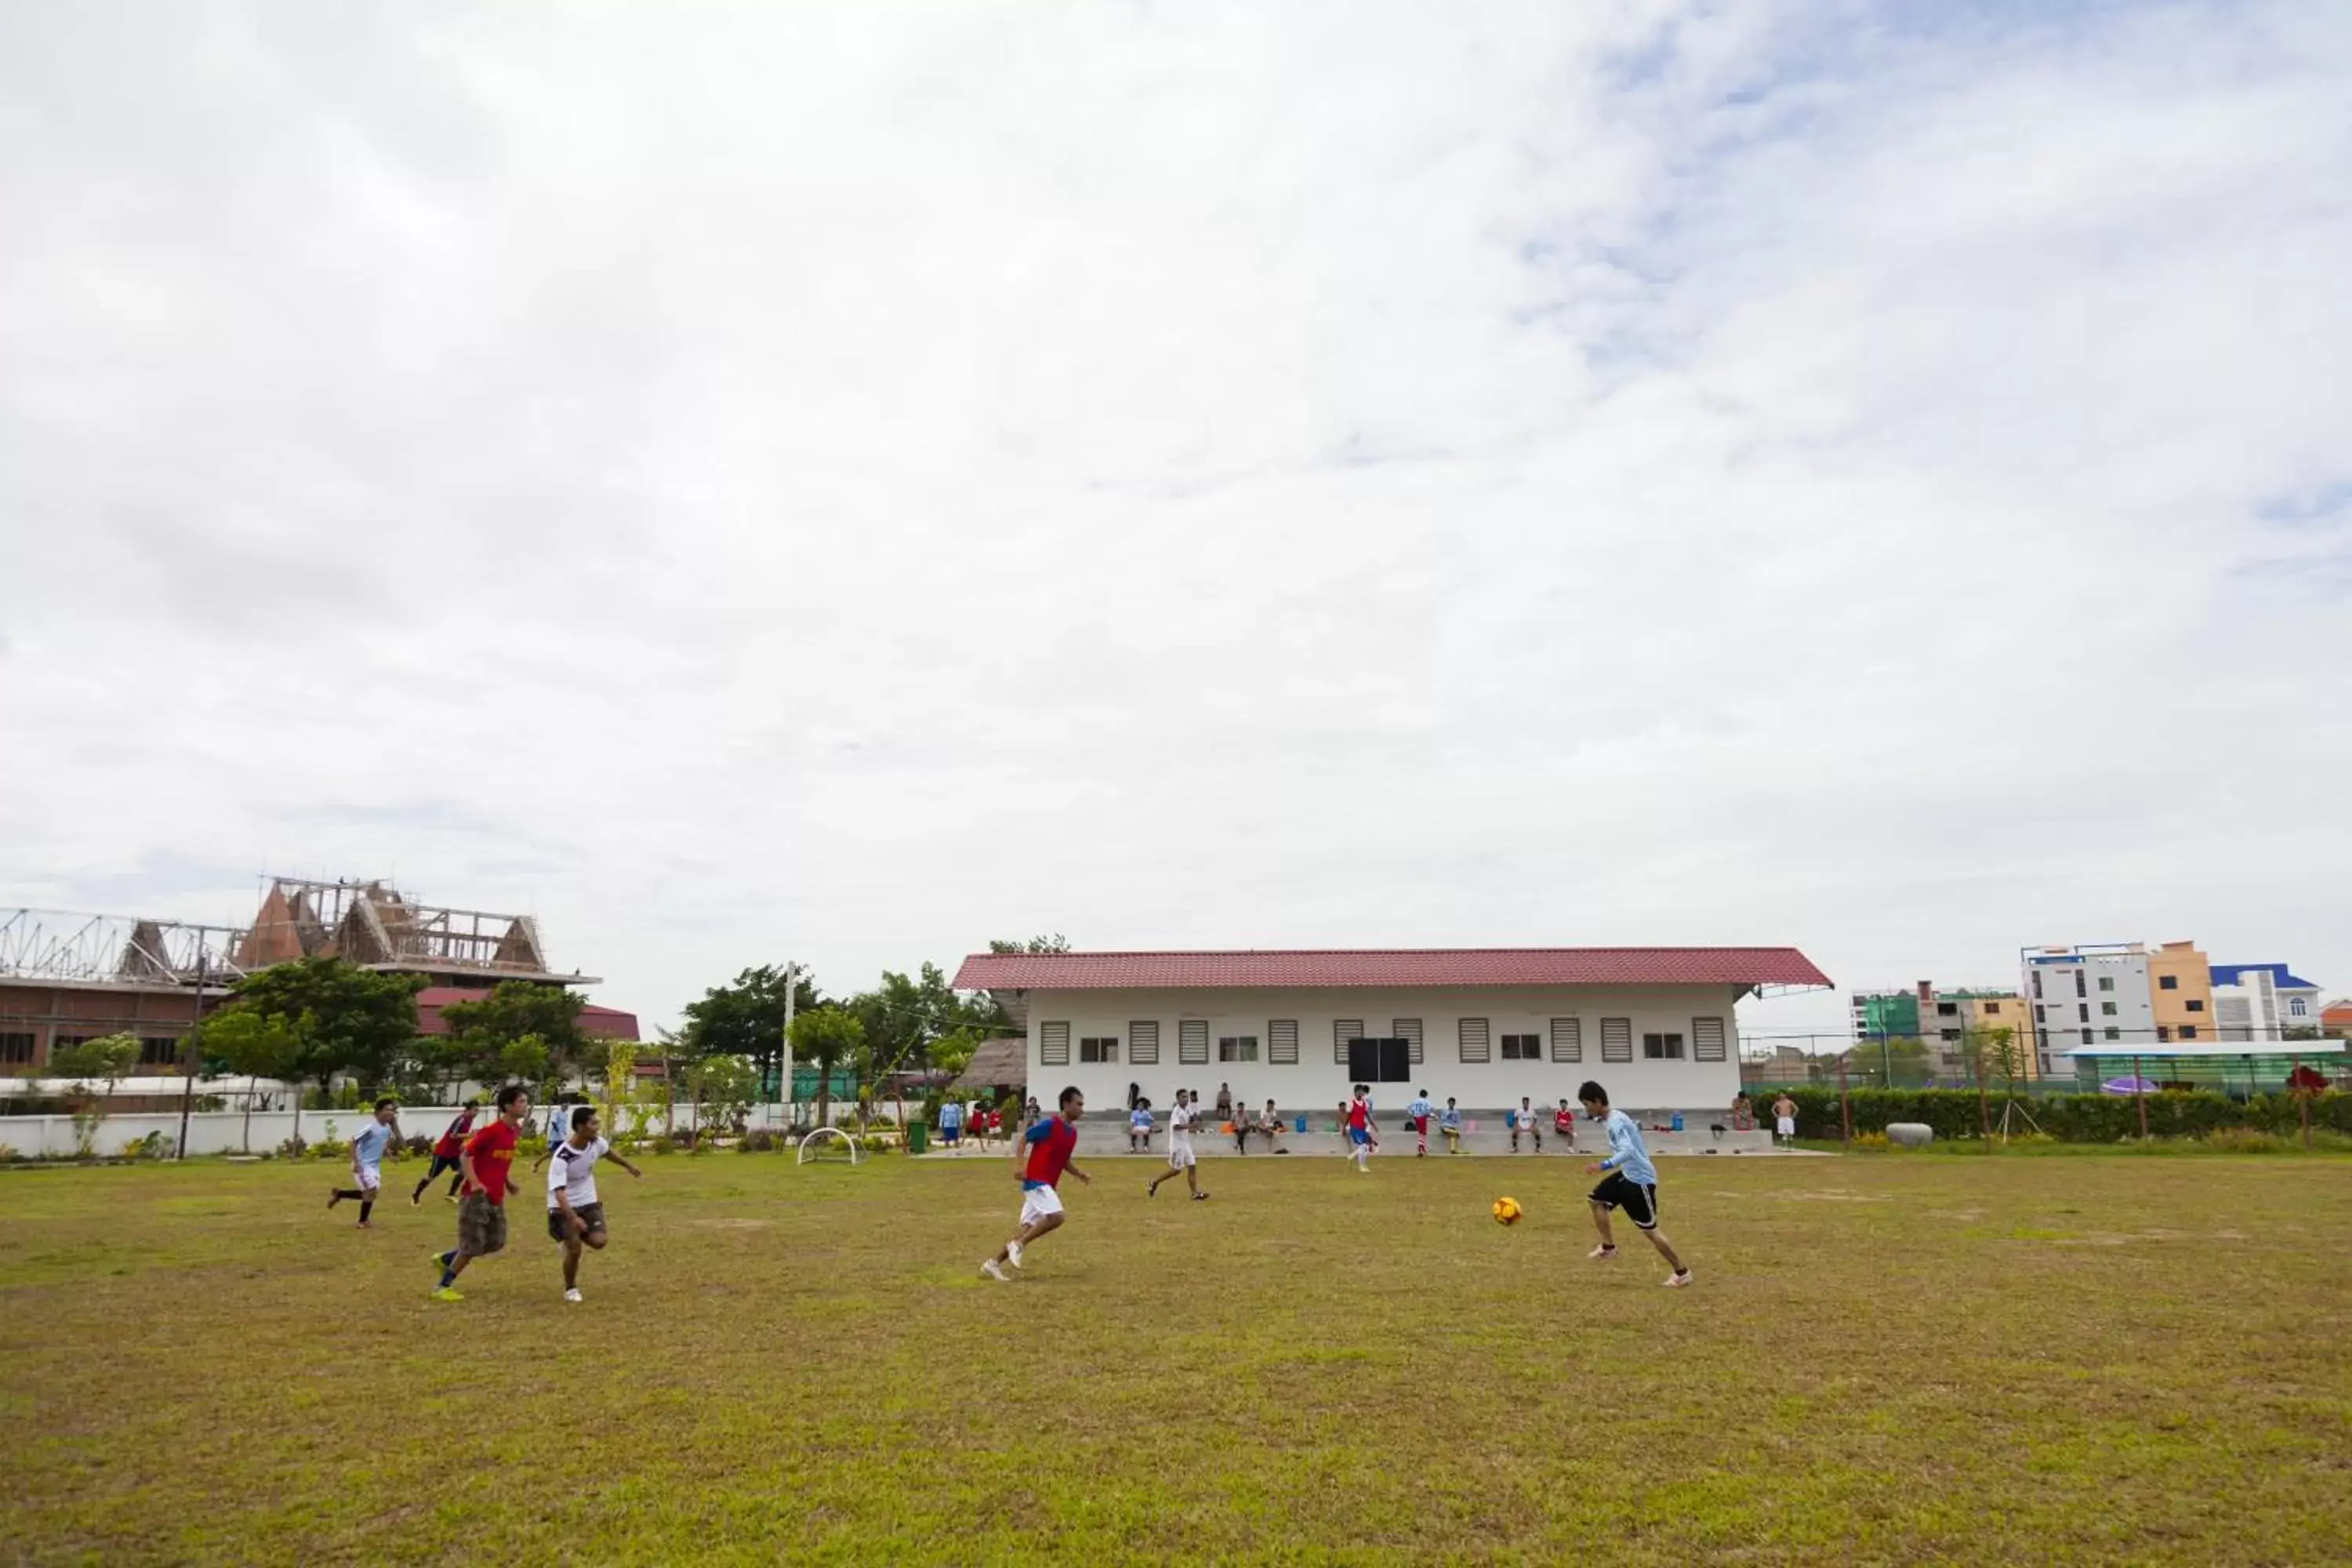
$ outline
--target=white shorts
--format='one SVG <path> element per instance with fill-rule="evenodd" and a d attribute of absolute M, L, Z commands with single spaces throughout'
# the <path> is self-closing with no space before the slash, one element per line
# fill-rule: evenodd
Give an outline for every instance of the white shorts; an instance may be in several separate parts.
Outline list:
<path fill-rule="evenodd" d="M 1168 1157 L 1168 1164 L 1171 1170 L 1182 1170 L 1196 1164 L 1194 1152 L 1188 1141 L 1171 1143 Z"/>
<path fill-rule="evenodd" d="M 356 1169 L 356 1184 L 360 1190 L 372 1194 L 380 1190 L 381 1183 L 380 1167 L 362 1166 Z"/>
<path fill-rule="evenodd" d="M 1025 1190 L 1019 1224 L 1024 1228 L 1039 1220 L 1064 1213 L 1064 1207 L 1055 1188 L 1048 1186 Z"/>
<path fill-rule="evenodd" d="M 1781 1117 L 1777 1120 L 1777 1130 L 1780 1136 L 1793 1137 L 1797 1131 L 1795 1119 L 1790 1117 Z"/>

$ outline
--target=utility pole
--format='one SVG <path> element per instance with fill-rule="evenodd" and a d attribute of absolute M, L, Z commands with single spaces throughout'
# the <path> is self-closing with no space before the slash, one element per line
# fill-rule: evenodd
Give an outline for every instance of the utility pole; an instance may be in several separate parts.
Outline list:
<path fill-rule="evenodd" d="M 797 963 L 788 961 L 784 966 L 785 993 L 783 1030 L 779 1051 L 779 1079 L 778 1100 L 781 1106 L 788 1108 L 793 1104 L 793 1061 L 790 1033 L 795 1008 Z M 793 1119 L 787 1110 L 787 1122 Z"/>
<path fill-rule="evenodd" d="M 193 1094 L 199 1058 L 198 1034 L 204 1018 L 206 953 L 205 934 L 200 929 L 197 934 L 196 979 L 194 1016 L 190 1030 L 184 1043 L 182 1057 L 184 1089 L 176 1158 L 183 1161 L 187 1157 Z"/>

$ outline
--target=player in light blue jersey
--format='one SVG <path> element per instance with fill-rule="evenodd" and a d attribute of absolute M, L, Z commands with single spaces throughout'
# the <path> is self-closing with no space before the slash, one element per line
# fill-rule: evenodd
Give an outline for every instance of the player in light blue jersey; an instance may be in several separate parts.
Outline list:
<path fill-rule="evenodd" d="M 1611 1212 L 1621 1207 L 1674 1269 L 1664 1286 L 1677 1289 L 1690 1284 L 1692 1275 L 1658 1228 L 1657 1173 L 1648 1155 L 1638 1124 L 1627 1113 L 1611 1108 L 1606 1091 L 1597 1081 L 1586 1080 L 1577 1092 L 1589 1119 L 1601 1123 L 1610 1146 L 1610 1157 L 1587 1166 L 1588 1173 L 1603 1174 L 1603 1180 L 1589 1194 L 1591 1211 L 1601 1243 L 1589 1256 L 1593 1259 L 1612 1260 L 1618 1256 L 1612 1231 Z"/>
<path fill-rule="evenodd" d="M 372 1228 L 371 1213 L 381 1186 L 381 1161 L 391 1143 L 397 1135 L 397 1100 L 391 1096 L 376 1100 L 372 1121 L 352 1139 L 352 1169 L 355 1185 L 350 1189 L 331 1189 L 330 1210 L 346 1199 L 361 1202 L 358 1227 Z"/>

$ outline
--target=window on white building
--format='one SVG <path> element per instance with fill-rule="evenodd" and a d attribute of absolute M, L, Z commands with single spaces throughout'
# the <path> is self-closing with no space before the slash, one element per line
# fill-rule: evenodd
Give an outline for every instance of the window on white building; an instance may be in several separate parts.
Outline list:
<path fill-rule="evenodd" d="M 1179 1020 L 1179 1065 L 1205 1065 L 1209 1058 L 1209 1032 L 1206 1019 Z"/>
<path fill-rule="evenodd" d="M 1340 1019 L 1334 1022 L 1334 1063 L 1344 1068 L 1349 1065 L 1349 1041 L 1365 1037 L 1365 1026 L 1362 1019 Z"/>
<path fill-rule="evenodd" d="M 1298 1025 L 1297 1020 L 1270 1020 L 1267 1026 L 1267 1058 L 1270 1065 L 1296 1065 L 1298 1060 Z"/>
<path fill-rule="evenodd" d="M 1573 1017 L 1550 1019 L 1551 1059 L 1555 1062 L 1580 1062 L 1582 1058 L 1580 1020 Z"/>
<path fill-rule="evenodd" d="M 2119 1040 L 2121 1032 L 2118 1026 L 2110 1026 L 2105 1028 L 2104 1035 L 2105 1039 L 2111 1041 Z"/>
<path fill-rule="evenodd" d="M 2289 1000 L 2289 1013 L 2293 1016 L 2307 1016 L 2306 999 L 2300 997 L 2295 997 Z"/>
<path fill-rule="evenodd" d="M 1727 1059 L 1727 1032 L 1726 1020 L 1720 1017 L 1694 1017 L 1691 1037 L 1693 1059 L 1701 1062 L 1722 1062 Z"/>
<path fill-rule="evenodd" d="M 1131 1065 L 1145 1066 L 1158 1065 L 1160 1058 L 1160 1026 L 1156 1020 L 1130 1021 L 1129 1038 L 1129 1058 Z"/>
<path fill-rule="evenodd" d="M 1685 1037 L 1677 1032 L 1666 1033 L 1644 1033 L 1643 1037 L 1643 1055 L 1646 1060 L 1683 1059 L 1685 1053 Z"/>
<path fill-rule="evenodd" d="M 1540 1037 L 1534 1034 L 1506 1034 L 1500 1037 L 1502 1058 L 1506 1061 L 1537 1061 L 1542 1059 Z"/>
<path fill-rule="evenodd" d="M 1070 1026 L 1067 1022 L 1046 1022 L 1041 1024 L 1039 1037 L 1039 1062 L 1045 1066 L 1066 1066 L 1069 1064 Z"/>
<path fill-rule="evenodd" d="M 1089 1037 L 1079 1038 L 1079 1059 L 1082 1064 L 1113 1064 L 1118 1060 L 1118 1039 L 1115 1037 Z"/>
<path fill-rule="evenodd" d="M 1408 1060 L 1414 1065 L 1422 1065 L 1424 1059 L 1423 1032 L 1423 1020 L 1415 1017 L 1392 1019 L 1391 1037 L 1406 1039 L 1408 1043 Z"/>
<path fill-rule="evenodd" d="M 1255 1036 L 1220 1037 L 1218 1043 L 1218 1060 L 1222 1063 L 1255 1063 L 1259 1058 L 1259 1041 Z"/>
<path fill-rule="evenodd" d="M 2113 1002 L 2102 1002 L 2101 1006 L 2102 1016 L 2117 1016 L 2119 1011 L 2117 1003 Z"/>
<path fill-rule="evenodd" d="M 1486 1063 L 1491 1059 L 1489 1021 L 1485 1018 L 1460 1018 L 1457 1025 L 1458 1059 L 1465 1063 Z"/>
<path fill-rule="evenodd" d="M 1604 1018 L 1601 1025 L 1601 1057 L 1602 1062 L 1630 1062 L 1633 1058 L 1631 1018 Z"/>
<path fill-rule="evenodd" d="M 2116 988 L 2114 977 L 2101 977 L 2098 984 L 2098 989 L 2103 992 L 2112 993 Z"/>

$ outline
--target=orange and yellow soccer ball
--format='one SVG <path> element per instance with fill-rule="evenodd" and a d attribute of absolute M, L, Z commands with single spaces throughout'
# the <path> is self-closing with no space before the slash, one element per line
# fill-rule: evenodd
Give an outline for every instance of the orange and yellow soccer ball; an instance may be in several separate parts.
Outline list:
<path fill-rule="evenodd" d="M 1491 1210 L 1494 1219 L 1499 1224 L 1506 1226 L 1515 1225 L 1522 1216 L 1524 1211 L 1517 1200 L 1509 1196 L 1502 1196 L 1494 1201 Z"/>

